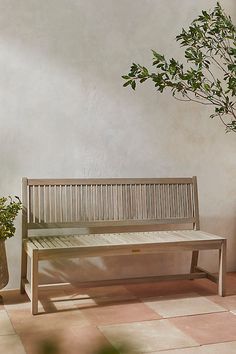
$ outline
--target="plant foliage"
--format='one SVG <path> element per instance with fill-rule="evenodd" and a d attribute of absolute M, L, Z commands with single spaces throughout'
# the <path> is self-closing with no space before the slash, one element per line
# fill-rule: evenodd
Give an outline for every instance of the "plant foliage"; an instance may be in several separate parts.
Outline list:
<path fill-rule="evenodd" d="M 177 60 L 173 58 L 167 60 L 165 56 L 153 50 L 153 65 L 156 70 L 152 72 L 142 65 L 133 63 L 128 74 L 121 77 L 125 80 L 124 87 L 130 86 L 135 90 L 137 82 L 144 83 L 147 79 L 152 80 L 157 90 L 162 93 L 166 88 L 170 89 L 174 98 L 183 101 L 192 101 L 206 105 L 210 105 L 214 107 L 214 112 L 209 116 L 213 118 L 218 116 L 226 127 L 226 131 L 232 131 L 236 132 L 236 109 L 235 105 L 236 87 L 236 28 L 232 22 L 231 17 L 226 15 L 218 1 L 214 9 L 210 12 L 204 11 L 193 21 L 188 30 L 182 29 L 182 33 L 175 38 L 185 50 L 184 52 L 187 63 L 187 68 Z"/>
<path fill-rule="evenodd" d="M 22 204 L 20 200 L 16 195 L 14 201 L 13 198 L 9 196 L 8 198 L 4 197 L 0 197 L 0 240 L 5 240 L 10 237 L 14 236 L 15 232 L 14 220 L 22 206 Z"/>

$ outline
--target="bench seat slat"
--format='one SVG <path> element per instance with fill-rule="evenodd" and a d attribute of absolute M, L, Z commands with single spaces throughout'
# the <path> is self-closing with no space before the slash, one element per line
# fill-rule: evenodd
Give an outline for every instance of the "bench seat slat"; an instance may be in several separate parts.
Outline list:
<path fill-rule="evenodd" d="M 188 231 L 164 231 L 131 233 L 117 234 L 97 234 L 79 235 L 36 237 L 30 237 L 27 242 L 31 244 L 31 248 L 42 250 L 45 249 L 82 247 L 111 246 L 134 245 L 151 244 L 172 243 L 201 241 L 219 241 L 224 240 L 224 238 L 211 234 L 196 230 L 192 230 Z"/>

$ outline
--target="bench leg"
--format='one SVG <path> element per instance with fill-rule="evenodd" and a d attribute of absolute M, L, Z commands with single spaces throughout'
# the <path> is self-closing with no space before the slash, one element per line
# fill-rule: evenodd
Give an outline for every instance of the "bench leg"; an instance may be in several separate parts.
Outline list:
<path fill-rule="evenodd" d="M 24 294 L 25 292 L 24 281 L 27 277 L 27 254 L 23 247 L 22 249 L 21 268 L 21 277 L 20 290 L 21 294 Z"/>
<path fill-rule="evenodd" d="M 192 273 L 196 272 L 196 269 L 198 261 L 199 252 L 200 251 L 196 250 L 192 252 L 192 257 L 191 264 L 190 273 Z"/>
<path fill-rule="evenodd" d="M 38 252 L 34 250 L 31 259 L 31 311 L 33 315 L 37 314 L 38 312 Z"/>
<path fill-rule="evenodd" d="M 225 296 L 225 286 L 226 268 L 226 241 L 225 239 L 222 243 L 221 248 L 219 251 L 219 275 L 218 290 L 218 294 L 221 296 Z"/>

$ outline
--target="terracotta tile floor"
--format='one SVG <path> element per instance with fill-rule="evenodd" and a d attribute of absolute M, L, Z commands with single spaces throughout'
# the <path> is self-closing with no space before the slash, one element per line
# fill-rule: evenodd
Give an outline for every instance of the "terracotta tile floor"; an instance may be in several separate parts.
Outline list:
<path fill-rule="evenodd" d="M 229 273 L 227 277 L 227 296 L 223 298 L 216 295 L 216 286 L 206 279 L 165 282 L 146 284 L 80 289 L 73 286 L 59 290 L 45 290 L 41 292 L 40 314 L 33 317 L 30 313 L 30 304 L 26 295 L 21 295 L 17 292 L 2 293 L 0 300 L 0 353 L 9 354 L 43 354 L 42 347 L 55 343 L 59 350 L 58 354 L 98 354 L 98 349 L 101 345 L 109 347 L 117 348 L 120 353 L 120 346 L 124 344 L 130 347 L 129 353 L 152 354 L 160 353 L 167 354 L 231 354 L 236 353 L 236 273 Z M 50 353 L 58 353 L 51 349 Z"/>

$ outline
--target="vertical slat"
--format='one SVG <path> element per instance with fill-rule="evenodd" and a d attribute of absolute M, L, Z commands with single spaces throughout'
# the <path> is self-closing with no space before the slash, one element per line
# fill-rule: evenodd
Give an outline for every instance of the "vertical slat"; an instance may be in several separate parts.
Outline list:
<path fill-rule="evenodd" d="M 53 186 L 52 197 L 52 202 L 51 200 L 52 206 L 52 219 L 55 224 L 57 221 L 57 186 Z"/>
<path fill-rule="evenodd" d="M 165 218 L 167 218 L 168 220 L 169 216 L 169 207 L 168 192 L 168 184 L 165 184 L 164 187 L 165 203 Z"/>
<path fill-rule="evenodd" d="M 195 225 L 195 229 L 198 230 L 200 229 L 199 212 L 198 200 L 198 196 L 197 179 L 195 175 L 193 178 L 193 197 L 194 205 L 193 203 L 194 209 L 194 215 L 196 219 Z"/>
<path fill-rule="evenodd" d="M 68 184 L 67 187 L 67 218 L 68 222 L 73 222 L 73 215 L 75 207 L 74 208 L 73 198 L 73 194 L 72 185 Z"/>
<path fill-rule="evenodd" d="M 45 222 L 50 222 L 50 212 L 51 214 L 50 207 L 50 186 L 45 186 L 44 188 L 45 200 L 45 204 L 44 208 L 45 212 Z"/>
<path fill-rule="evenodd" d="M 49 221 L 51 224 L 52 220 L 52 190 L 51 185 L 48 186 L 48 190 L 49 206 Z"/>
<path fill-rule="evenodd" d="M 159 199 L 158 197 L 159 203 L 159 219 L 160 219 L 164 218 L 163 211 L 163 201 L 164 203 L 163 196 L 163 186 L 161 183 L 159 186 Z"/>
<path fill-rule="evenodd" d="M 155 192 L 156 204 L 156 218 L 159 219 L 160 217 L 160 207 L 161 209 L 160 200 L 160 184 L 156 184 Z"/>
<path fill-rule="evenodd" d="M 112 212 L 113 212 L 112 208 L 111 193 L 111 186 L 109 183 L 107 187 L 108 197 L 108 220 L 113 220 L 113 216 Z"/>
<path fill-rule="evenodd" d="M 177 217 L 176 202 L 176 185 L 172 185 L 172 203 L 173 207 L 172 212 L 172 217 L 176 218 Z"/>
<path fill-rule="evenodd" d="M 131 185 L 129 184 L 127 185 L 126 186 L 126 195 L 127 211 L 128 215 L 127 215 L 129 220 L 130 220 L 132 216 L 131 215 Z"/>
<path fill-rule="evenodd" d="M 124 214 L 124 208 L 123 197 L 123 193 L 122 186 L 120 183 L 119 188 L 119 208 L 120 220 L 123 220 Z"/>
<path fill-rule="evenodd" d="M 80 203 L 79 202 L 80 206 L 80 216 L 79 220 L 81 221 L 85 221 L 85 215 L 84 200 L 84 186 L 82 185 L 80 185 L 80 194 L 79 192 L 80 199 L 79 197 Z"/>
<path fill-rule="evenodd" d="M 133 202 L 135 214 L 135 219 L 138 219 L 139 206 L 138 197 L 138 186 L 136 183 L 134 186 L 134 199 L 133 197 L 134 204 Z"/>
<path fill-rule="evenodd" d="M 170 194 L 170 210 L 171 218 L 174 217 L 174 203 L 173 205 L 174 200 L 173 187 L 173 183 L 172 185 L 171 183 L 169 192 Z"/>
<path fill-rule="evenodd" d="M 104 220 L 104 211 L 103 196 L 103 188 L 102 184 L 98 186 L 100 187 L 99 190 L 100 188 L 99 201 L 99 207 L 100 215 L 99 219 L 102 220 Z"/>
<path fill-rule="evenodd" d="M 59 194 L 58 198 L 59 206 L 59 214 L 60 218 L 59 219 L 61 223 L 63 220 L 63 214 L 62 203 L 63 205 L 62 197 L 63 199 L 62 192 L 62 185 L 59 186 L 59 192 L 58 190 Z"/>
<path fill-rule="evenodd" d="M 186 194 L 186 184 L 183 184 L 183 216 L 186 217 L 187 213 L 187 209 Z"/>
<path fill-rule="evenodd" d="M 187 192 L 187 188 L 188 188 L 187 184 L 185 184 L 184 193 L 185 207 L 185 217 L 188 217 L 188 203 Z"/>
<path fill-rule="evenodd" d="M 178 209 L 177 215 L 180 219 L 181 216 L 181 205 L 179 201 L 180 192 L 179 188 L 180 190 L 179 184 L 177 184 L 177 202 L 178 200 L 177 205 L 177 211 Z"/>
<path fill-rule="evenodd" d="M 169 184 L 166 184 L 165 187 L 166 203 L 166 218 L 170 218 L 170 213 L 169 198 Z"/>
<path fill-rule="evenodd" d="M 105 220 L 109 220 L 109 216 L 107 215 L 109 215 L 108 206 L 108 196 L 107 183 L 104 187 L 104 218 Z"/>
<path fill-rule="evenodd" d="M 28 218 L 29 222 L 33 222 L 33 186 L 29 186 L 28 188 L 29 192 L 28 197 L 28 202 L 27 215 L 27 220 Z"/>
<path fill-rule="evenodd" d="M 133 200 L 134 198 L 134 184 L 130 184 L 130 207 L 131 219 L 135 219 L 135 215 L 134 204 Z"/>
<path fill-rule="evenodd" d="M 179 186 L 179 195 L 180 211 L 180 217 L 182 218 L 184 213 L 184 209 L 183 196 L 183 186 L 181 183 Z"/>
<path fill-rule="evenodd" d="M 89 220 L 88 213 L 89 215 L 88 208 L 88 187 L 86 184 L 84 187 L 83 199 L 84 209 L 84 218 L 87 222 Z"/>
<path fill-rule="evenodd" d="M 133 195 L 133 202 L 134 218 L 135 220 L 138 219 L 138 207 L 137 192 L 137 184 L 134 184 Z"/>
<path fill-rule="evenodd" d="M 94 188 L 94 220 L 97 220 L 97 183 Z"/>
<path fill-rule="evenodd" d="M 118 214 L 118 220 L 122 220 L 121 211 L 121 197 L 122 199 L 121 192 L 121 188 L 119 183 L 117 186 L 117 198 Z"/>
<path fill-rule="evenodd" d="M 75 221 L 79 221 L 78 214 L 78 185 L 75 185 Z"/>
<path fill-rule="evenodd" d="M 22 179 L 21 193 L 22 211 L 22 241 L 28 237 L 27 220 L 28 208 L 27 193 L 28 189 L 27 182 L 27 178 L 23 177 Z M 26 279 L 27 275 L 27 255 L 23 246 L 22 244 L 21 257 L 21 278 L 20 289 L 21 293 L 24 293 L 24 280 Z"/>
<path fill-rule="evenodd" d="M 146 184 L 139 185 L 141 186 L 141 199 L 140 203 L 141 211 L 141 219 L 147 219 L 147 208 L 146 191 Z"/>
<path fill-rule="evenodd" d="M 138 218 L 139 220 L 142 219 L 142 202 L 141 204 L 142 198 L 142 188 L 140 183 L 138 186 Z"/>
<path fill-rule="evenodd" d="M 187 190 L 187 194 L 188 210 L 188 217 L 192 217 L 192 209 L 191 194 L 191 186 L 192 185 L 188 184 Z"/>
<path fill-rule="evenodd" d="M 182 186 L 183 185 L 179 184 L 179 191 L 178 202 L 180 206 L 180 212 L 179 217 L 182 218 L 183 212 L 183 206 L 182 191 Z"/>
<path fill-rule="evenodd" d="M 89 218 L 92 222 L 93 218 L 93 186 L 91 185 L 89 185 Z"/>
<path fill-rule="evenodd" d="M 38 193 L 39 188 L 38 186 L 34 186 L 34 214 L 35 222 L 38 223 L 39 221 L 39 191 Z"/>
<path fill-rule="evenodd" d="M 68 222 L 68 213 L 69 215 L 68 208 L 68 195 L 67 191 L 68 189 L 67 185 L 64 185 L 63 187 L 64 193 L 63 192 L 64 197 L 63 204 L 64 209 L 63 207 L 63 213 L 64 215 L 63 220 L 64 222 Z"/>
<path fill-rule="evenodd" d="M 31 210 L 32 218 L 31 218 L 33 223 L 35 223 L 36 220 L 35 215 L 35 203 L 36 205 L 35 200 L 35 186 L 32 186 L 31 195 Z"/>
<path fill-rule="evenodd" d="M 41 223 L 41 187 L 39 184 L 38 189 L 38 212 L 39 210 L 38 217 L 38 222 Z"/>
<path fill-rule="evenodd" d="M 154 184 L 153 192 L 154 208 L 154 219 L 157 219 L 157 193 L 156 188 L 157 190 L 157 186 L 158 185 Z"/>
<path fill-rule="evenodd" d="M 44 205 L 43 210 L 43 221 L 44 223 L 47 222 L 47 218 L 46 214 L 47 210 L 46 200 L 46 196 L 45 189 L 46 191 L 46 187 L 44 184 L 43 189 L 43 207 Z"/>
<path fill-rule="evenodd" d="M 156 219 L 157 206 L 156 203 L 156 184 L 153 184 L 153 195 L 152 193 L 153 199 L 153 219 Z"/>
<path fill-rule="evenodd" d="M 166 215 L 165 217 L 165 208 L 166 210 L 165 206 L 166 202 L 165 197 L 165 185 L 162 184 L 161 187 L 161 204 L 162 202 L 161 211 L 161 218 L 164 219 L 165 219 Z"/>
<path fill-rule="evenodd" d="M 111 198 L 110 189 L 110 185 L 107 185 L 107 216 L 108 220 L 112 220 L 111 205 Z"/>
<path fill-rule="evenodd" d="M 120 208 L 119 203 L 119 188 L 117 183 L 116 185 L 116 191 L 115 195 L 116 199 L 116 220 L 119 220 L 120 216 L 119 211 Z"/>
<path fill-rule="evenodd" d="M 126 201 L 125 192 L 125 185 L 121 185 L 121 198 L 123 215 L 122 216 L 122 220 L 125 219 L 126 219 L 127 215 Z"/>
<path fill-rule="evenodd" d="M 82 185 L 78 185 L 78 221 L 82 221 Z"/>

